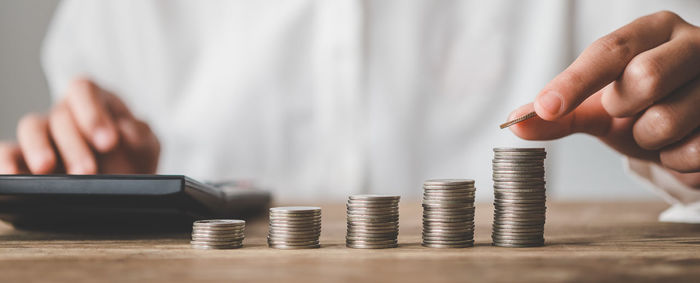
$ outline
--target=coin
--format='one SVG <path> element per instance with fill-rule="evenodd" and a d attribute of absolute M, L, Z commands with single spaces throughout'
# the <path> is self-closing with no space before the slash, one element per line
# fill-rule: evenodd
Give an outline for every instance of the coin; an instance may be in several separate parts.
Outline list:
<path fill-rule="evenodd" d="M 346 205 L 347 230 L 346 237 L 346 246 L 350 248 L 365 248 L 369 249 L 384 248 L 391 248 L 397 246 L 397 238 L 399 231 L 398 227 L 399 223 L 399 211 L 398 206 L 400 197 L 391 195 L 350 195 Z"/>
<path fill-rule="evenodd" d="M 242 247 L 242 242 L 244 239 L 245 220 L 227 219 L 211 219 L 209 220 L 200 220 L 193 222 L 191 246 L 196 249 L 230 249 Z"/>
<path fill-rule="evenodd" d="M 322 216 L 320 207 L 308 206 L 291 206 L 289 207 L 274 207 L 269 209 L 270 214 L 269 219 L 269 230 L 267 240 L 269 248 L 284 249 L 299 249 L 316 248 L 320 247 L 319 238 L 321 231 Z"/>
<path fill-rule="evenodd" d="M 466 247 L 473 246 L 474 216 L 475 182 L 470 179 L 433 179 L 431 180 L 426 180 L 423 185 L 423 203 L 422 201 L 423 212 L 422 245 L 426 247 L 440 248 L 453 247 Z"/>
<path fill-rule="evenodd" d="M 525 247 L 543 245 L 544 241 L 543 235 L 546 218 L 546 198 L 544 161 L 547 154 L 544 148 L 494 148 L 494 158 L 492 162 L 494 187 L 494 218 L 492 235 L 493 245 L 507 247 Z"/>

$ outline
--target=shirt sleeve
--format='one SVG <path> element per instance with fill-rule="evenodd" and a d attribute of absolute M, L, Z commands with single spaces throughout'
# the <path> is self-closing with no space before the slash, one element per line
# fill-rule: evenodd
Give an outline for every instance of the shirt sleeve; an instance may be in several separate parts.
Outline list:
<path fill-rule="evenodd" d="M 652 189 L 670 204 L 678 204 L 689 205 L 700 201 L 700 190 L 695 189 L 683 184 L 667 171 L 658 165 L 651 162 L 641 160 L 632 158 L 627 158 L 626 162 L 628 171 L 633 175 L 637 176 L 643 182 L 650 185 Z"/>
<path fill-rule="evenodd" d="M 668 222 L 691 223 L 700 223 L 700 190 L 694 189 L 685 185 L 664 169 L 657 165 L 651 162 L 631 158 L 627 158 L 625 162 L 629 173 L 634 176 L 638 177 L 641 181 L 647 184 L 659 195 L 672 206 L 659 215 L 659 221 Z"/>

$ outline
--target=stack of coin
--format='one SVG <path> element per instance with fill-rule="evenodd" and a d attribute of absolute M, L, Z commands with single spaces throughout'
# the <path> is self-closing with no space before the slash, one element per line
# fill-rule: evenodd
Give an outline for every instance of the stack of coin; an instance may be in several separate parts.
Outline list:
<path fill-rule="evenodd" d="M 192 237 L 191 244 L 193 248 L 200 249 L 230 249 L 242 247 L 242 242 L 244 238 L 245 220 L 237 220 L 217 219 L 215 220 L 205 220 L 195 221 L 193 224 Z"/>
<path fill-rule="evenodd" d="M 531 247 L 544 245 L 544 230 L 546 205 L 544 160 L 546 156 L 545 148 L 494 148 L 495 156 L 493 163 L 493 177 L 494 183 L 495 205 L 492 240 L 494 245 L 506 247 Z"/>
<path fill-rule="evenodd" d="M 427 247 L 440 248 L 460 248 L 473 246 L 474 242 L 474 215 L 475 209 L 474 205 L 475 189 L 473 180 L 465 179 L 437 179 L 425 181 L 423 187 L 424 191 L 423 200 L 423 238 L 422 245 Z"/>
<path fill-rule="evenodd" d="M 320 248 L 319 238 L 321 231 L 321 207 L 276 207 L 269 210 L 270 218 L 268 239 L 267 237 L 269 247 L 280 249 L 295 249 L 316 248 Z"/>
<path fill-rule="evenodd" d="M 398 207 L 400 196 L 380 195 L 354 195 L 349 197 L 347 204 L 347 225 L 346 246 L 350 248 L 376 249 L 397 247 L 398 243 L 397 239 L 399 231 L 399 209 Z"/>

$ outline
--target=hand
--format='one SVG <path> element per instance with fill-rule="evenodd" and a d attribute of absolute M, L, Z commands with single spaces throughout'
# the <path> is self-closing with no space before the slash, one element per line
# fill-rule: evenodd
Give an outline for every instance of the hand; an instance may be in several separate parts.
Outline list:
<path fill-rule="evenodd" d="M 63 99 L 55 105 L 48 115 L 38 114 L 29 114 L 22 118 L 18 125 L 17 134 L 18 143 L 4 142 L 0 144 L 0 174 L 46 174 L 57 173 L 80 174 L 148 174 L 156 171 L 160 147 L 157 139 L 146 123 L 136 119 L 125 105 L 119 98 L 86 79 L 75 79 Z"/>
<path fill-rule="evenodd" d="M 513 132 L 524 139 L 537 140 L 555 139 L 575 133 L 586 133 L 596 136 L 616 150 L 631 157 L 656 162 L 671 172 L 682 182 L 693 187 L 700 188 L 700 28 L 686 22 L 674 13 L 664 11 L 642 17 L 594 42 L 566 69 L 545 86 L 533 104 L 526 105 L 511 113 L 511 118 L 535 110 L 539 116 L 512 127 Z"/>

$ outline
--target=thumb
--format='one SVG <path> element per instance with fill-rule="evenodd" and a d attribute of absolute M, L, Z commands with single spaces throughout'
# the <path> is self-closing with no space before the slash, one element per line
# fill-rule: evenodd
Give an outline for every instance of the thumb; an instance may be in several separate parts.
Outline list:
<path fill-rule="evenodd" d="M 612 124 L 613 118 L 606 112 L 601 103 L 601 93 L 599 92 L 584 101 L 581 105 L 574 110 L 560 118 L 550 121 L 545 120 L 537 116 L 514 125 L 510 127 L 511 131 L 521 138 L 528 140 L 549 140 L 556 139 L 576 133 L 587 133 L 592 135 L 601 137 L 607 135 Z M 535 109 L 533 102 L 520 107 L 510 114 L 509 120 L 513 119 L 531 112 Z"/>

